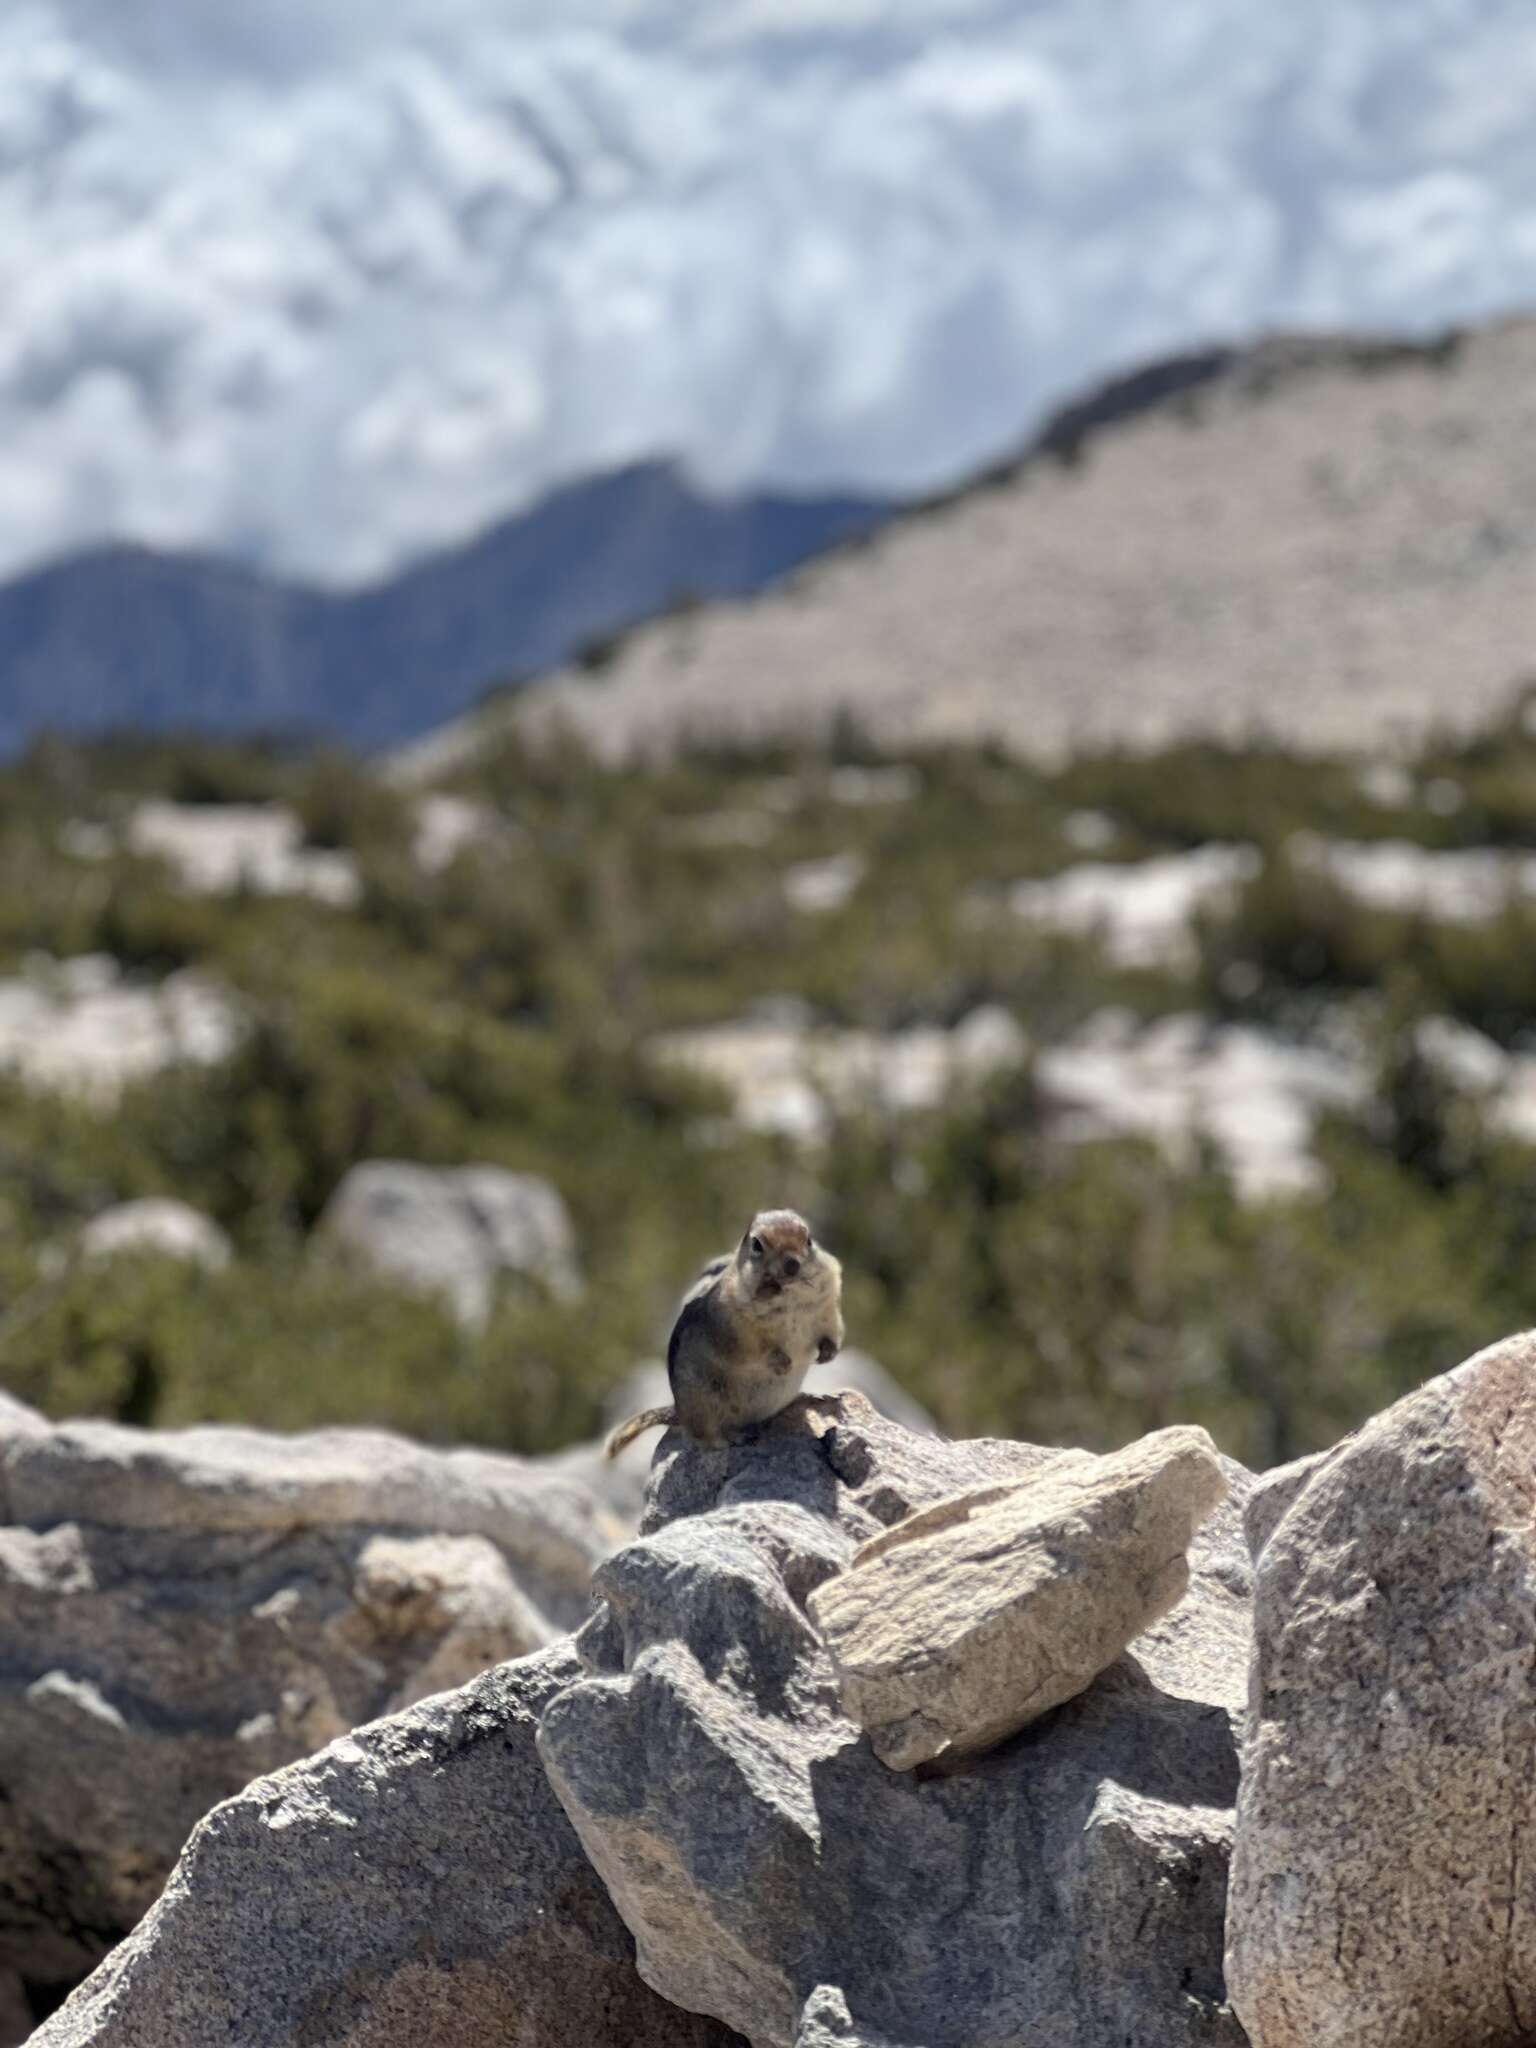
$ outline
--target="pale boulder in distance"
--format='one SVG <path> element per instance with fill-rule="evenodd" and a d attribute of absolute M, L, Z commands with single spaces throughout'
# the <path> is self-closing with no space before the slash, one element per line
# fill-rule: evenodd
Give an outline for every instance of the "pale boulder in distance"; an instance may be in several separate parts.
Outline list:
<path fill-rule="evenodd" d="M 444 1295 L 461 1321 L 471 1327 L 483 1324 L 490 1314 L 498 1281 L 505 1275 L 532 1279 L 560 1298 L 573 1298 L 581 1289 L 573 1226 L 560 1194 L 542 1178 L 487 1164 L 445 1168 L 379 1159 L 355 1166 L 345 1175 L 315 1227 L 317 1242 L 344 1250 L 397 1284 Z"/>
<path fill-rule="evenodd" d="M 222 1271 L 232 1258 L 229 1237 L 212 1220 L 185 1203 L 170 1198 L 143 1198 L 114 1205 L 92 1217 L 79 1234 L 78 1250 L 85 1258 L 102 1259 L 124 1254 L 152 1253 L 178 1259 L 211 1271 Z"/>
<path fill-rule="evenodd" d="M 1195 961 L 1194 920 L 1198 911 L 1231 908 L 1242 885 L 1262 871 L 1262 857 L 1254 846 L 1211 843 L 1193 850 L 1130 862 L 1085 861 L 1051 876 L 1015 883 L 1007 899 L 1015 915 L 1046 930 L 1100 941 L 1108 958 L 1122 966 L 1189 968 Z M 1078 822 L 1095 814 L 1076 813 Z"/>
<path fill-rule="evenodd" d="M 109 955 L 83 955 L 57 961 L 42 955 L 28 959 L 21 974 L 0 980 L 0 1069 L 30 1088 L 74 1095 L 108 1106 L 125 1087 L 178 1065 L 204 1066 L 220 1063 L 235 1050 L 242 1028 L 237 1002 L 223 987 L 194 970 L 181 970 L 156 983 L 132 977 Z"/>
<path fill-rule="evenodd" d="M 244 890 L 257 894 L 306 896 L 333 907 L 352 908 L 361 898 L 361 883 L 354 857 L 345 851 L 305 845 L 302 822 L 294 812 L 280 804 L 225 804 L 191 805 L 156 799 L 140 803 L 129 817 L 125 841 L 132 851 L 162 860 L 182 888 L 197 894 L 228 895 Z"/>
<path fill-rule="evenodd" d="M 860 1030 L 818 1029 L 802 1017 L 746 1017 L 729 1023 L 660 1033 L 648 1044 L 652 1058 L 718 1084 L 730 1096 L 734 1118 L 744 1127 L 815 1143 L 824 1140 L 833 1112 L 869 1108 L 888 1115 L 934 1108 L 953 1090 L 974 1087 L 1020 1066 L 1028 1056 L 1028 1040 L 1016 1018 L 999 1004 L 981 1005 L 953 1026 L 919 1025 L 884 1034 Z"/>

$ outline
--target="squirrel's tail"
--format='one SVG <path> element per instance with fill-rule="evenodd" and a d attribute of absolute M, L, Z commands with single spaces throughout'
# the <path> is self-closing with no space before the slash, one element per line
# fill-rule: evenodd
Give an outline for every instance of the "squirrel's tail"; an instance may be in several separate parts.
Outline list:
<path fill-rule="evenodd" d="M 676 1420 L 675 1406 L 669 1405 L 644 1410 L 629 1418 L 614 1429 L 606 1441 L 605 1456 L 609 1459 L 615 1458 L 637 1437 L 649 1428 L 672 1426 Z"/>

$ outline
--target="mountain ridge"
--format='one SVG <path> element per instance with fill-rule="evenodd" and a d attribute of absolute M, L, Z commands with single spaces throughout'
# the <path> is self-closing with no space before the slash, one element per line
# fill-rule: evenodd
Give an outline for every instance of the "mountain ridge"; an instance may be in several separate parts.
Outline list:
<path fill-rule="evenodd" d="M 627 632 L 600 677 L 568 671 L 423 742 L 399 763 L 404 776 L 443 772 L 509 722 L 557 718 L 612 754 L 657 750 L 683 737 L 758 738 L 770 722 L 806 730 L 846 713 L 888 746 L 986 739 L 1053 758 L 1080 746 L 1165 745 L 1183 736 L 1273 737 L 1293 745 L 1384 746 L 1436 723 L 1472 723 L 1496 710 L 1530 671 L 1536 532 L 1536 319 L 1509 319 L 1416 342 L 1366 336 L 1278 336 L 1247 350 L 1214 349 L 1148 366 L 1066 408 L 1018 459 L 993 466 L 970 486 L 910 506 L 860 543 L 835 548 L 750 603 L 712 606 L 685 627 L 652 620 Z"/>
<path fill-rule="evenodd" d="M 0 586 L 0 753 L 13 753 L 40 729 L 82 735 L 126 728 L 338 740 L 365 750 L 399 744 L 463 712 L 499 680 L 543 672 L 636 619 L 689 600 L 744 594 L 787 572 L 812 553 L 875 524 L 893 508 L 852 494 L 820 498 L 767 494 L 713 501 L 692 490 L 670 464 L 638 464 L 561 490 L 468 543 L 351 592 L 296 583 L 207 554 L 173 554 L 125 543 L 45 566 Z"/>

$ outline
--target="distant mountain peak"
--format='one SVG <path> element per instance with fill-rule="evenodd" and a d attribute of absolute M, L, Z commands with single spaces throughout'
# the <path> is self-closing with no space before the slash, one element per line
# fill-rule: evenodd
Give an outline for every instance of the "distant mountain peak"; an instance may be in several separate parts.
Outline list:
<path fill-rule="evenodd" d="M 103 548 L 0 585 L 0 753 L 13 752 L 40 729 L 86 734 L 122 728 L 332 738 L 363 748 L 398 744 L 461 713 L 497 681 L 530 677 L 580 653 L 601 637 L 681 601 L 751 593 L 819 550 L 871 527 L 891 508 L 853 497 L 706 499 L 667 465 L 639 465 L 574 484 L 473 541 L 355 593 L 298 586 L 207 555 L 177 555 L 126 543 Z"/>

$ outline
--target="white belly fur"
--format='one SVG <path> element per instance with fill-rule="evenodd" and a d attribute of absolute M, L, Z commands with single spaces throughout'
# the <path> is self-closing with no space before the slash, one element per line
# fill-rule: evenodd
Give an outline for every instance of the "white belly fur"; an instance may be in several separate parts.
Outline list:
<path fill-rule="evenodd" d="M 774 1347 L 790 1357 L 789 1369 L 775 1371 L 759 1360 L 737 1367 L 731 1375 L 732 1405 L 741 1424 L 761 1422 L 774 1416 L 799 1394 L 811 1364 L 816 1360 L 820 1340 L 832 1330 L 835 1319 L 834 1305 L 840 1268 L 824 1253 L 819 1285 L 791 1288 L 786 1294 L 751 1304 L 748 1313 L 766 1353 Z"/>
<path fill-rule="evenodd" d="M 766 1421 L 779 1412 L 800 1392 L 814 1356 L 814 1351 L 794 1360 L 788 1370 L 776 1372 L 756 1363 L 732 1376 L 732 1401 L 739 1421 L 744 1424 Z"/>

